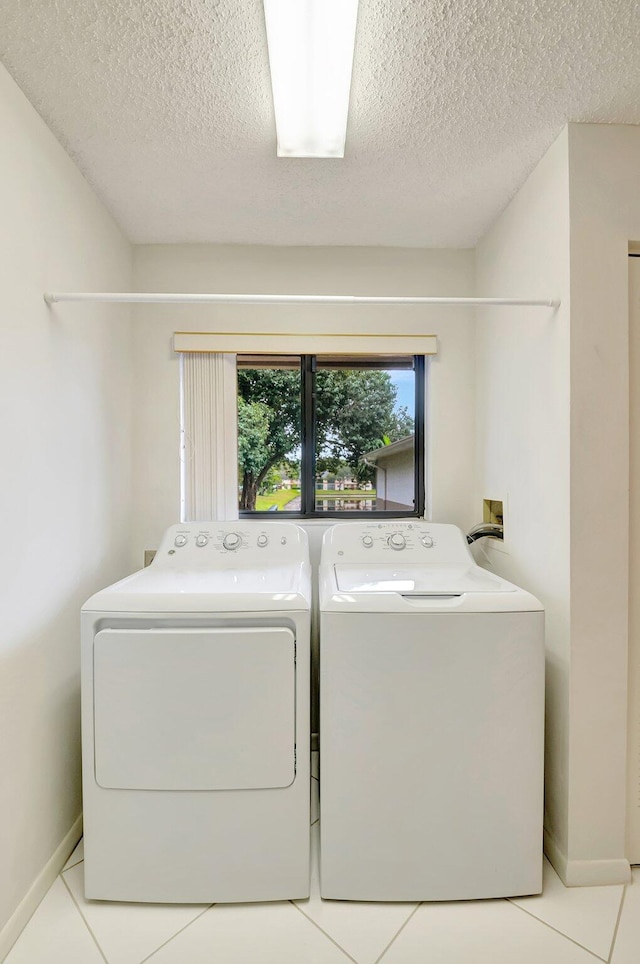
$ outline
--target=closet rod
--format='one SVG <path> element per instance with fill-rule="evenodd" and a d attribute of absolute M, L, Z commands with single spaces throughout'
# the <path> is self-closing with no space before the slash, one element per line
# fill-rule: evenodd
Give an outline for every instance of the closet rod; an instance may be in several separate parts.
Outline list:
<path fill-rule="evenodd" d="M 187 304 L 239 304 L 244 305 L 297 304 L 372 305 L 441 305 L 479 306 L 524 306 L 556 308 L 561 304 L 559 300 L 451 297 L 415 296 L 371 296 L 291 294 L 287 295 L 257 294 L 156 293 L 88 292 L 46 292 L 43 299 L 49 304 L 64 302 L 92 302 L 142 304 L 146 303 Z"/>

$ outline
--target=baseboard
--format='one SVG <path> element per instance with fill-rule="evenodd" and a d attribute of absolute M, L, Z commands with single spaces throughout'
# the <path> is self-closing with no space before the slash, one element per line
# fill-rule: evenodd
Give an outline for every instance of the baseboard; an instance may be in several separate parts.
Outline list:
<path fill-rule="evenodd" d="M 569 859 L 550 832 L 545 829 L 544 836 L 544 850 L 547 857 L 566 887 L 595 886 L 630 883 L 631 873 L 629 861 L 623 858 L 584 860 Z"/>
<path fill-rule="evenodd" d="M 3 961 L 27 924 L 63 867 L 80 839 L 82 835 L 82 814 L 80 814 L 47 863 L 38 875 L 14 912 L 0 932 L 0 961 Z"/>

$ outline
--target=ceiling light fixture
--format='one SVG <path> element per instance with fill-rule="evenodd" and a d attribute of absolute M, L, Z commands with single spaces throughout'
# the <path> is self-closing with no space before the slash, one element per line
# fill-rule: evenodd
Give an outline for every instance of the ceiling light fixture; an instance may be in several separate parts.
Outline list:
<path fill-rule="evenodd" d="M 358 4 L 358 0 L 263 0 L 264 6 L 277 136 L 277 156 L 282 157 L 343 157 L 344 153 Z"/>

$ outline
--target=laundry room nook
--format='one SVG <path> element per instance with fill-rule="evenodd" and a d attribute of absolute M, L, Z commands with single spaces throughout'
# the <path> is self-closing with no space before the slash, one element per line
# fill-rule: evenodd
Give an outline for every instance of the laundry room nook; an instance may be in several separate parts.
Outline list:
<path fill-rule="evenodd" d="M 4 539 L 0 657 L 0 960 L 13 964 L 247 964 L 587 963 L 636 964 L 640 958 L 640 391 L 640 78 L 640 29 L 629 2 L 452 3 L 288 0 L 24 3 L 8 0 L 0 14 L 0 294 Z"/>

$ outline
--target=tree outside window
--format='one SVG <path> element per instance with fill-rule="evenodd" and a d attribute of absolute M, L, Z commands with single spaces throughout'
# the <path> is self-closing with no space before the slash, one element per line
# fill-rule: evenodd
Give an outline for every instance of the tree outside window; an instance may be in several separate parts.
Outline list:
<path fill-rule="evenodd" d="M 388 508 L 376 487 L 381 472 L 375 453 L 404 439 L 411 440 L 411 447 L 422 450 L 422 439 L 415 430 L 423 425 L 422 417 L 416 418 L 415 398 L 425 396 L 414 357 L 384 362 L 374 358 L 342 359 L 302 356 L 271 359 L 267 356 L 238 356 L 238 465 L 239 509 L 245 512 L 266 511 L 295 512 L 307 515 L 318 512 L 383 511 Z M 408 503 L 394 505 L 395 510 L 413 514 L 422 496 L 414 490 Z M 304 479 L 313 480 L 312 492 L 304 492 Z M 391 471 L 389 459 L 384 472 Z"/>

